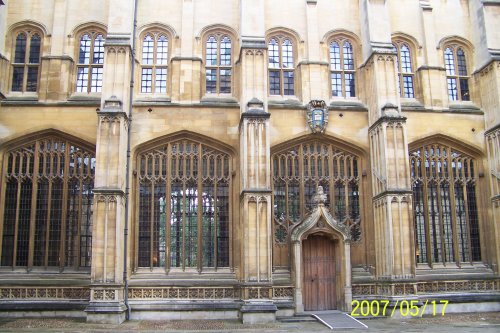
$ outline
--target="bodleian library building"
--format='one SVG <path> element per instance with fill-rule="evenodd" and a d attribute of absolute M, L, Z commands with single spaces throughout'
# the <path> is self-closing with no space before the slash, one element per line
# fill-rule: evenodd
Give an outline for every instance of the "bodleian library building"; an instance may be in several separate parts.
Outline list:
<path fill-rule="evenodd" d="M 155 319 L 238 318 L 247 323 L 268 322 L 309 311 L 334 309 L 350 312 L 353 300 L 449 301 L 447 311 L 500 311 L 500 0 L 103 0 L 4 0 L 0 2 L 0 312 L 2 316 L 67 316 L 87 318 L 89 322 L 119 323 L 127 319 Z"/>

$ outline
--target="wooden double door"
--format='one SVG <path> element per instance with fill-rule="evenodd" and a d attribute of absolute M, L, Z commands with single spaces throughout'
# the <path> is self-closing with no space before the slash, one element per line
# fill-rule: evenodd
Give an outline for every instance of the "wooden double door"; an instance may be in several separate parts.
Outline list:
<path fill-rule="evenodd" d="M 335 244 L 331 239 L 324 236 L 316 235 L 312 235 L 303 241 L 302 247 L 303 267 L 303 290 L 304 310 L 308 311 L 336 309 L 336 274 L 335 251 Z"/>

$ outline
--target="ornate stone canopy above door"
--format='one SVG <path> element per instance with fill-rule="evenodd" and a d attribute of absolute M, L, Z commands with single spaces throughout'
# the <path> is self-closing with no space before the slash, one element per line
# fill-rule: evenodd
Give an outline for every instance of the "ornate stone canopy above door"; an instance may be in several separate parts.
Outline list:
<path fill-rule="evenodd" d="M 350 311 L 352 298 L 351 275 L 350 246 L 350 242 L 351 238 L 349 228 L 345 225 L 336 221 L 325 206 L 326 196 L 323 192 L 323 188 L 319 185 L 314 200 L 316 205 L 308 216 L 294 227 L 291 233 L 292 251 L 292 276 L 295 286 L 295 311 L 299 313 L 304 311 L 304 262 L 303 243 L 310 235 L 327 237 L 333 244 L 335 256 L 336 275 L 334 284 L 336 301 L 335 302 L 339 310 Z"/>

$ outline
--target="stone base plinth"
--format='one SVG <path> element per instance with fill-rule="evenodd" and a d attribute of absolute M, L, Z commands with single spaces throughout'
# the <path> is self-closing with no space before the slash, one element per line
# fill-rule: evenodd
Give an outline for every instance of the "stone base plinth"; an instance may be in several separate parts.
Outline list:
<path fill-rule="evenodd" d="M 93 323 L 116 324 L 120 324 L 126 320 L 126 306 L 121 302 L 91 302 L 85 310 L 87 314 L 87 322 Z"/>
<path fill-rule="evenodd" d="M 272 323 L 276 321 L 276 312 L 278 311 L 277 307 L 273 302 L 269 301 L 270 302 L 247 302 L 241 307 L 240 311 L 241 315 L 241 319 L 244 324 Z"/>

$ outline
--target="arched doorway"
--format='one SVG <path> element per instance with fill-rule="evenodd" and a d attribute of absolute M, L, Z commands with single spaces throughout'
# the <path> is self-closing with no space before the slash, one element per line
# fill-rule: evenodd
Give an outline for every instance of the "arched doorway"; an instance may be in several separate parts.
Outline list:
<path fill-rule="evenodd" d="M 337 309 L 336 292 L 337 280 L 335 248 L 334 243 L 330 238 L 320 234 L 314 234 L 305 239 L 302 244 L 303 258 L 303 284 L 304 310 L 308 311 L 321 310 Z"/>
<path fill-rule="evenodd" d="M 313 200 L 316 206 L 308 216 L 294 227 L 291 234 L 292 251 L 293 255 L 292 264 L 292 276 L 295 286 L 295 295 L 294 299 L 296 312 L 337 309 L 345 311 L 351 311 L 352 290 L 351 282 L 350 242 L 351 238 L 349 226 L 343 223 L 339 223 L 334 219 L 325 206 L 326 197 L 321 186 L 319 186 Z"/>

